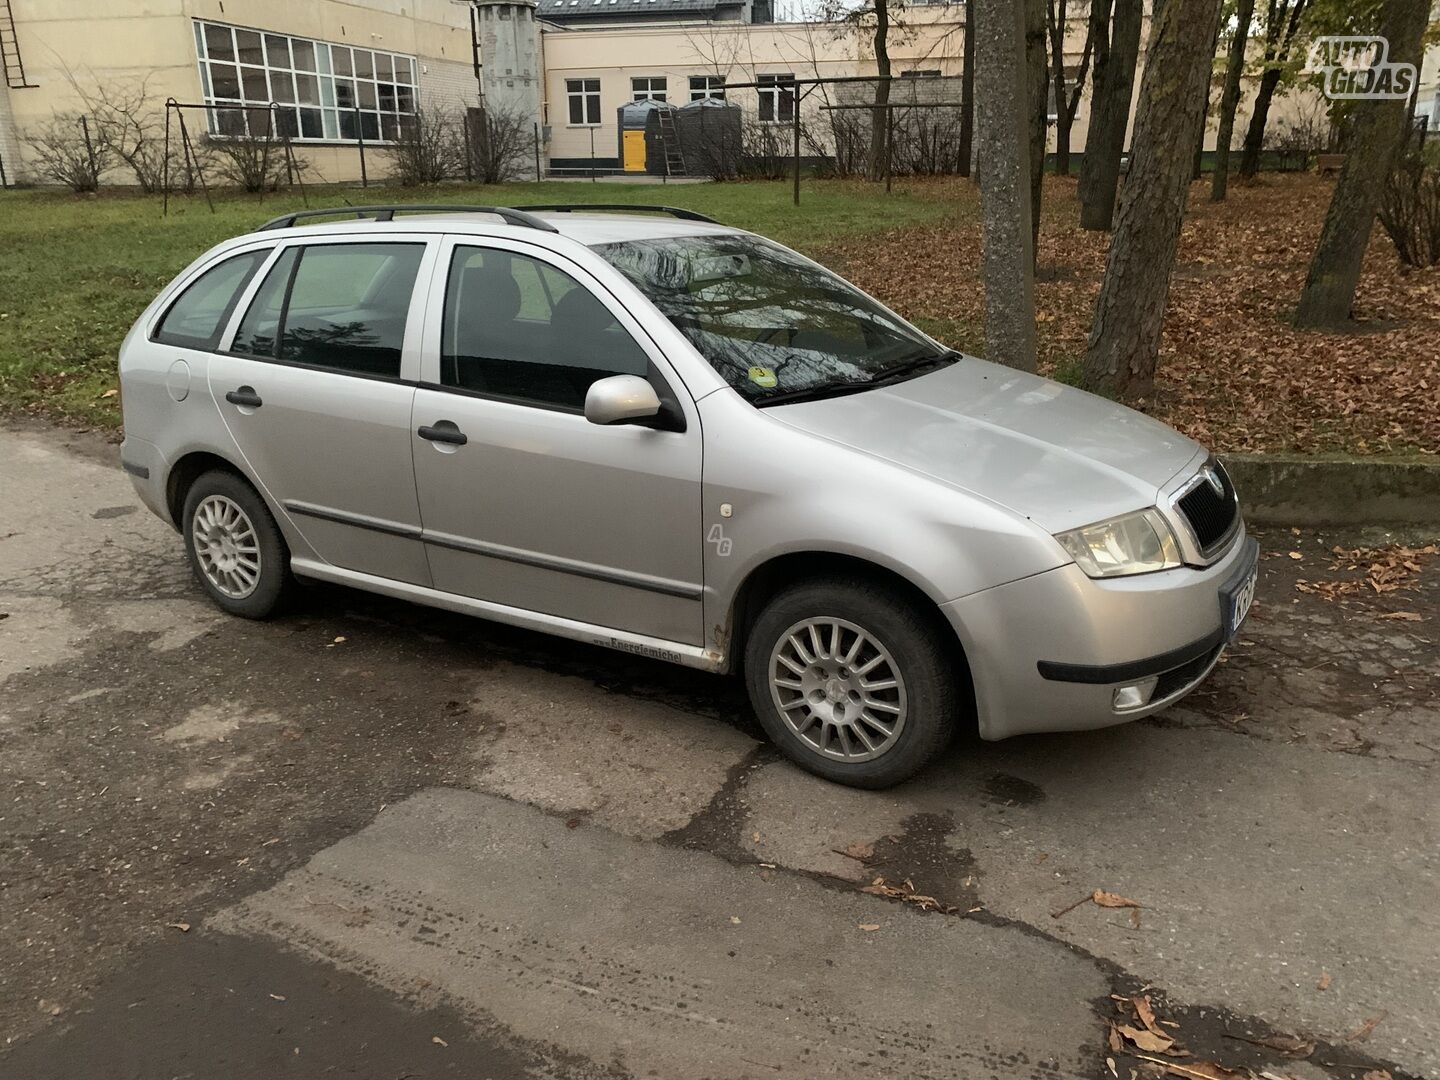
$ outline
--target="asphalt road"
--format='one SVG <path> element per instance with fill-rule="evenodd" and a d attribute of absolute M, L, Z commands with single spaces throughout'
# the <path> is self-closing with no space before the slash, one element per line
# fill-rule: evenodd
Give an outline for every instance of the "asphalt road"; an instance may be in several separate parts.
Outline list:
<path fill-rule="evenodd" d="M 260 625 L 218 615 L 189 580 L 177 535 L 142 509 L 102 441 L 12 425 L 0 438 L 0 1078 L 536 1077 L 1106 1077 L 1143 1065 L 1132 1044 L 1106 1045 L 1122 997 L 1148 994 L 1164 1027 L 1195 1056 L 1288 1078 L 1440 1075 L 1440 832 L 1435 633 L 1440 587 L 1432 568 L 1403 603 L 1422 620 L 1388 619 L 1293 590 L 1336 537 L 1267 535 L 1261 598 L 1245 637 L 1202 694 L 1156 719 L 1099 733 L 958 744 L 938 767 L 890 793 L 851 792 L 797 772 L 763 745 L 735 682 L 332 588 L 309 589 L 294 613 Z M 1138 910 L 1085 903 L 1055 914 L 1098 888 L 1137 901 Z M 861 892 L 876 879 L 935 906 Z M 1298 1035 L 1304 1058 L 1259 1044 Z"/>

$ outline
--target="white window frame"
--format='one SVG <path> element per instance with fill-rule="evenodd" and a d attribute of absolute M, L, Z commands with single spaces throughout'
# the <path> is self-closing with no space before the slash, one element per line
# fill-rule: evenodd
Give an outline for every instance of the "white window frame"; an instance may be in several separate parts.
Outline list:
<path fill-rule="evenodd" d="M 710 74 L 704 75 L 692 75 L 688 77 L 689 97 L 690 102 L 710 99 L 717 100 L 726 100 L 726 92 L 723 87 L 726 81 L 723 76 Z"/>
<path fill-rule="evenodd" d="M 663 103 L 667 101 L 668 95 L 668 80 L 666 76 L 640 76 L 631 78 L 632 102 L 651 100 Z"/>
<path fill-rule="evenodd" d="M 787 73 L 763 73 L 757 75 L 756 81 L 761 84 L 757 91 L 760 101 L 757 115 L 762 124 L 791 124 L 794 120 L 794 111 L 798 106 L 798 88 L 794 82 L 795 77 L 792 71 Z M 784 106 L 789 98 L 790 111 L 787 116 Z M 770 115 L 768 119 L 764 116 L 768 108 Z"/>
<path fill-rule="evenodd" d="M 567 120 L 567 127 L 599 127 L 601 122 L 601 106 L 600 102 L 601 84 L 599 77 L 566 78 Z M 581 122 L 574 121 L 576 101 L 580 104 Z M 593 119 L 590 119 L 593 107 Z"/>
<path fill-rule="evenodd" d="M 305 142 L 354 143 L 362 133 L 365 141 L 389 145 L 400 138 L 403 126 L 415 115 L 418 96 L 418 63 L 414 56 L 332 43 L 197 18 L 192 23 L 204 104 L 230 106 L 207 110 L 208 132 L 214 137 L 261 137 L 266 133 L 268 104 L 277 102 L 273 134 Z"/>

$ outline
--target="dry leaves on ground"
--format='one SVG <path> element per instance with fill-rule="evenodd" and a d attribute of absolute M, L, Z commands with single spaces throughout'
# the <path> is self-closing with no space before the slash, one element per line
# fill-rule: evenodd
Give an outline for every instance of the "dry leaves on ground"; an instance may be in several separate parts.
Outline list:
<path fill-rule="evenodd" d="M 1355 301 L 1359 333 L 1297 331 L 1290 322 L 1335 182 L 1309 175 L 1274 175 L 1235 189 L 1221 205 L 1192 197 L 1183 230 L 1165 317 L 1155 394 L 1140 407 L 1216 450 L 1440 454 L 1440 267 L 1406 273 L 1381 229 L 1374 232 Z M 934 321 L 937 334 L 955 346 L 979 350 L 983 337 L 984 289 L 979 275 L 981 240 L 974 187 L 963 180 L 909 185 L 911 191 L 957 200 L 965 211 L 951 223 L 864 237 L 818 252 L 855 282 L 908 316 Z M 1036 286 L 1042 373 L 1082 358 L 1104 269 L 1108 236 L 1079 229 L 1074 180 L 1047 177 Z"/>
<path fill-rule="evenodd" d="M 960 912 L 958 907 L 941 903 L 935 897 L 918 893 L 912 881 L 908 879 L 897 885 L 888 883 L 884 876 L 876 876 L 869 885 L 860 888 L 861 892 L 898 900 L 915 905 L 923 910 L 939 912 L 945 914 L 954 914 Z"/>
<path fill-rule="evenodd" d="M 1418 585 L 1418 578 L 1433 557 L 1440 553 L 1440 545 L 1414 546 L 1395 544 L 1386 546 L 1349 549 L 1333 546 L 1327 571 L 1334 576 L 1322 580 L 1297 579 L 1294 586 L 1298 591 L 1315 595 L 1331 601 L 1344 597 L 1385 595 L 1414 590 Z M 1382 614 L 1381 618 L 1409 621 L 1423 621 L 1422 617 L 1412 612 L 1398 611 Z"/>

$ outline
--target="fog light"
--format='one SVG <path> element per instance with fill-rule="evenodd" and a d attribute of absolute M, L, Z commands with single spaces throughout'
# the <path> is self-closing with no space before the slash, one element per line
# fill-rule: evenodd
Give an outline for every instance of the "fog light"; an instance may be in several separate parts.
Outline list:
<path fill-rule="evenodd" d="M 1114 712 L 1126 712 L 1141 708 L 1148 704 L 1159 679 L 1155 677 L 1150 677 L 1137 682 L 1116 688 L 1113 693 L 1112 708 Z"/>

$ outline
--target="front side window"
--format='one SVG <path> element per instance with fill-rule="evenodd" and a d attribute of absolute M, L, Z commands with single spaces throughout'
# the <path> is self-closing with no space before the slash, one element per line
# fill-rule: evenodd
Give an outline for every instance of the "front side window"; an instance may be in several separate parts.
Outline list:
<path fill-rule="evenodd" d="M 400 139 L 402 126 L 415 114 L 417 67 L 413 57 L 196 20 L 193 26 L 205 105 L 216 106 L 206 112 L 211 135 L 263 138 L 268 130 L 274 136 L 326 141 L 354 141 L 361 133 L 366 140 L 388 142 Z"/>
<path fill-rule="evenodd" d="M 792 122 L 794 118 L 795 98 L 794 74 L 790 73 L 783 74 L 763 74 L 758 76 L 757 82 L 761 84 L 758 90 L 759 100 L 758 116 L 761 122 L 772 123 Z"/>
<path fill-rule="evenodd" d="M 588 288 L 557 268 L 524 255 L 498 249 L 458 246 L 452 256 L 446 290 L 441 356 L 441 385 L 527 404 L 573 411 L 581 410 L 591 383 L 614 374 L 647 374 L 649 358 L 611 312 Z"/>
<path fill-rule="evenodd" d="M 707 75 L 703 76 L 689 76 L 690 101 L 711 99 L 725 100 L 724 79 L 717 75 Z"/>
<path fill-rule="evenodd" d="M 232 257 L 207 270 L 181 293 L 162 318 L 154 334 L 154 340 L 171 345 L 201 349 L 214 349 L 240 295 L 251 276 L 268 255 L 268 251 L 254 251 Z"/>
<path fill-rule="evenodd" d="M 598 125 L 600 121 L 600 79 L 566 79 L 568 108 L 569 112 L 569 124 L 576 126 Z"/>
<path fill-rule="evenodd" d="M 954 362 L 955 356 L 833 274 L 782 247 L 756 237 L 734 234 L 653 239 L 597 245 L 593 248 L 635 284 L 733 387 L 758 404 L 844 393 L 897 381 Z"/>
<path fill-rule="evenodd" d="M 415 280 L 424 251 L 424 244 L 379 243 L 314 245 L 288 248 L 278 259 L 257 292 L 231 346 L 231 352 L 356 374 L 399 377 L 405 331 Z"/>
<path fill-rule="evenodd" d="M 634 77 L 632 81 L 632 101 L 652 100 L 662 102 L 667 101 L 667 79 L 663 77 Z"/>

